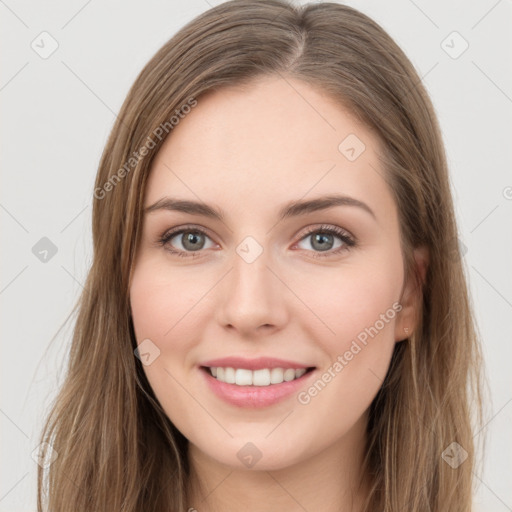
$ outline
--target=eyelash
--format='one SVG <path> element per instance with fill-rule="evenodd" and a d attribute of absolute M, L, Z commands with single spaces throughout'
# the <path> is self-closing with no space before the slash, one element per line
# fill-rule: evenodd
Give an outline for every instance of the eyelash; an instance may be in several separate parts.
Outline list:
<path fill-rule="evenodd" d="M 357 245 L 356 240 L 349 236 L 346 231 L 335 226 L 323 225 L 322 226 L 309 229 L 301 238 L 299 242 L 311 235 L 315 233 L 328 234 L 334 235 L 338 237 L 343 241 L 343 245 L 335 250 L 323 251 L 321 252 L 313 251 L 313 258 L 323 258 L 336 255 L 344 251 L 349 250 Z M 185 226 L 174 231 L 166 232 L 160 237 L 157 242 L 160 246 L 165 247 L 168 242 L 177 235 L 187 232 L 209 236 L 203 229 L 193 226 Z M 170 253 L 181 257 L 190 257 L 195 258 L 202 250 L 193 252 L 189 252 L 166 248 Z"/>

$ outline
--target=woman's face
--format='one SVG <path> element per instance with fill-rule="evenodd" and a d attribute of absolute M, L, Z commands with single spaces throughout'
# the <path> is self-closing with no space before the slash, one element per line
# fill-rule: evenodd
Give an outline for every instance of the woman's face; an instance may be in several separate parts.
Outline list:
<path fill-rule="evenodd" d="M 246 89 L 226 88 L 199 98 L 197 106 L 175 126 L 154 160 L 143 206 L 153 208 L 144 214 L 143 233 L 131 279 L 130 297 L 135 332 L 147 378 L 168 417 L 200 453 L 229 466 L 276 470 L 307 459 L 325 450 L 363 442 L 367 410 L 383 382 L 395 344 L 406 337 L 403 327 L 413 328 L 410 312 L 401 298 L 404 276 L 396 206 L 377 159 L 378 138 L 328 98 L 305 83 L 291 79 L 269 78 L 255 82 Z M 348 198 L 326 208 L 298 206 L 327 197 L 342 196 Z M 173 209 L 171 200 L 207 204 L 209 208 Z M 234 368 L 217 372 L 218 381 L 206 367 Z M 213 361 L 232 357 L 240 360 Z"/>

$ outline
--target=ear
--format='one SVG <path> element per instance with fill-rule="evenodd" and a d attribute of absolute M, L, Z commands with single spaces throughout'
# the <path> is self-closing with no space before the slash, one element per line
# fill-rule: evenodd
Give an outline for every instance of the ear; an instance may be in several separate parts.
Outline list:
<path fill-rule="evenodd" d="M 422 301 L 422 293 L 423 287 L 426 281 L 426 277 L 429 261 L 429 252 L 427 247 L 422 246 L 414 249 L 414 270 L 407 276 L 405 276 L 405 282 L 400 303 L 402 307 L 397 317 L 395 324 L 395 341 L 402 341 L 410 337 L 416 329 L 418 325 L 421 313 Z"/>

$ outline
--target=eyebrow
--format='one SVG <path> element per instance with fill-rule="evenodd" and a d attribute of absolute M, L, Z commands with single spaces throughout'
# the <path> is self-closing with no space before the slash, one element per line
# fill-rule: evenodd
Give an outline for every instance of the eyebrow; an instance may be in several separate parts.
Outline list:
<path fill-rule="evenodd" d="M 302 215 L 317 211 L 323 210 L 338 206 L 350 206 L 359 208 L 367 212 L 376 220 L 376 216 L 372 209 L 365 203 L 349 196 L 339 195 L 331 195 L 310 200 L 302 200 L 292 201 L 288 203 L 279 211 L 278 216 L 279 220 Z M 211 205 L 199 202 L 168 197 L 164 197 L 148 207 L 144 208 L 144 213 L 149 213 L 159 210 L 178 211 L 190 214 L 199 215 L 218 220 L 224 222 L 225 215 L 222 210 Z"/>

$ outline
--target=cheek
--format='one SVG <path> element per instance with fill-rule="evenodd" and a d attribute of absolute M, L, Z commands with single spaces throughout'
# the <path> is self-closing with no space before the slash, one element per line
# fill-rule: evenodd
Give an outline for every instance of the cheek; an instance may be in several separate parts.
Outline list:
<path fill-rule="evenodd" d="M 304 321 L 303 328 L 309 330 L 309 336 L 329 358 L 320 372 L 328 384 L 324 388 L 320 384 L 304 396 L 304 403 L 311 398 L 316 407 L 331 410 L 333 403 L 344 403 L 344 413 L 351 417 L 338 418 L 341 423 L 354 421 L 369 405 L 381 386 L 387 372 L 395 344 L 395 323 L 402 306 L 399 301 L 403 275 L 400 251 L 389 250 L 365 259 L 361 258 L 356 263 L 344 266 L 335 271 L 317 273 L 314 286 L 308 290 L 308 305 L 319 319 Z"/>
<path fill-rule="evenodd" d="M 141 261 L 134 271 L 130 291 L 130 299 L 134 328 L 138 342 L 145 338 L 158 340 L 158 344 L 165 344 L 165 340 L 173 337 L 173 343 L 184 338 L 175 334 L 186 324 L 190 327 L 190 322 L 194 322 L 194 308 L 205 293 L 204 287 L 198 284 L 197 276 L 180 271 L 170 272 L 168 267 L 149 258 L 145 261 Z"/>
<path fill-rule="evenodd" d="M 208 308 L 208 291 L 214 287 L 218 277 L 210 273 L 200 273 L 192 267 L 187 268 L 171 269 L 169 263 L 159 258 L 146 256 L 140 259 L 133 273 L 130 291 L 130 299 L 133 323 L 137 344 L 149 339 L 157 348 L 158 356 L 152 364 L 143 366 L 144 371 L 157 397 L 165 402 L 171 390 L 181 396 L 182 390 L 179 384 L 187 382 L 197 362 L 196 346 L 201 343 L 203 329 L 207 320 L 211 321 L 213 311 Z M 185 394 L 183 398 L 185 404 L 189 398 Z"/>
<path fill-rule="evenodd" d="M 398 304 L 401 286 L 401 272 L 397 265 L 384 265 L 378 267 L 368 266 L 362 266 L 346 268 L 316 276 L 315 286 L 307 289 L 308 304 L 315 315 L 322 320 L 322 328 L 318 329 L 319 323 L 315 322 L 316 339 L 320 335 L 330 347 L 329 353 L 341 349 L 354 338 L 376 324 L 379 331 L 386 336 L 392 333 L 397 312 L 401 308 Z"/>
<path fill-rule="evenodd" d="M 195 418 L 200 412 L 194 406 L 187 391 L 191 365 L 190 359 L 192 347 L 198 338 L 194 335 L 199 327 L 198 315 L 200 307 L 199 301 L 207 289 L 197 285 L 197 274 L 195 281 L 185 272 L 171 272 L 155 261 L 149 259 L 140 262 L 134 271 L 130 289 L 130 299 L 134 330 L 138 344 L 148 339 L 157 347 L 158 355 L 150 364 L 144 364 L 143 369 L 150 385 L 169 418 L 186 435 L 193 435 L 192 426 L 198 424 Z"/>

